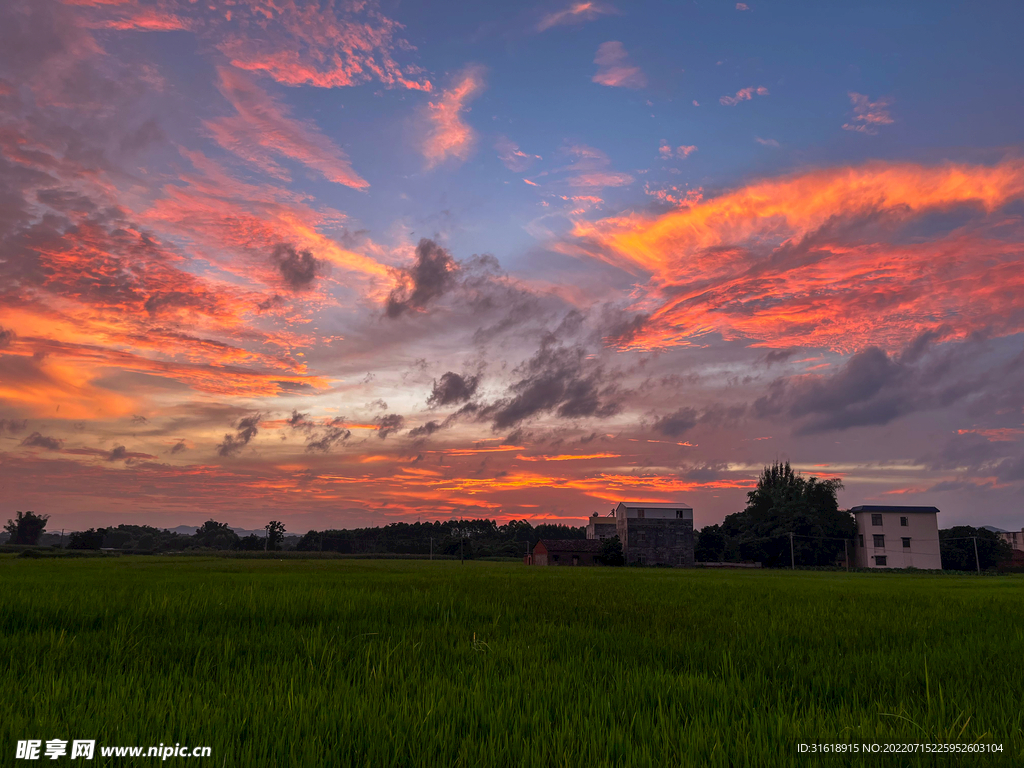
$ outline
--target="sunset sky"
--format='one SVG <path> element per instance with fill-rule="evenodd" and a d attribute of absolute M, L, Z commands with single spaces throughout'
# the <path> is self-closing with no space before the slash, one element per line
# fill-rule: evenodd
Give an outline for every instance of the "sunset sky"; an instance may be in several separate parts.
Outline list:
<path fill-rule="evenodd" d="M 51 515 L 50 529 L 116 524 L 195 525 L 210 517 L 249 529 L 280 518 L 290 532 L 469 516 L 576 524 L 622 500 L 686 501 L 699 528 L 740 510 L 763 464 L 782 459 L 806 474 L 843 479 L 840 504 L 921 504 L 940 508 L 940 523 L 1024 527 L 1024 59 L 1021 3 L 621 2 L 303 2 L 284 0 L 6 0 L 0 11 L 0 518 L 28 509 Z"/>

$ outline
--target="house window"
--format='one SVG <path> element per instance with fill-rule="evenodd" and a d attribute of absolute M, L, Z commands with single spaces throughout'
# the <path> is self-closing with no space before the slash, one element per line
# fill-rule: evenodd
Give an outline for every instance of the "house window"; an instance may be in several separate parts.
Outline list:
<path fill-rule="evenodd" d="M 579 564 L 579 556 L 577 555 L 573 555 L 572 558 L 572 565 L 574 566 L 578 566 Z"/>
<path fill-rule="evenodd" d="M 900 519 L 900 525 L 903 527 L 907 527 L 909 524 L 909 520 L 907 516 L 901 516 Z"/>
<path fill-rule="evenodd" d="M 638 512 L 638 518 L 640 519 L 644 519 L 645 517 L 645 510 L 643 509 L 639 509 Z"/>
<path fill-rule="evenodd" d="M 860 547 L 864 547 L 864 535 L 859 533 L 858 537 L 859 541 L 859 545 Z"/>
<path fill-rule="evenodd" d="M 884 534 L 873 534 L 873 546 L 876 548 L 883 548 L 883 550 L 885 546 L 884 539 Z"/>
<path fill-rule="evenodd" d="M 676 510 L 676 518 L 679 519 L 683 519 L 684 515 L 684 511 L 682 510 Z"/>
<path fill-rule="evenodd" d="M 877 566 L 887 566 L 887 556 L 876 556 L 875 561 Z"/>
<path fill-rule="evenodd" d="M 911 544 L 911 538 L 909 537 L 902 537 L 902 544 L 903 548 L 910 548 Z"/>
<path fill-rule="evenodd" d="M 551 560 L 554 562 L 558 562 L 559 558 L 559 556 L 557 555 L 551 555 Z"/>
<path fill-rule="evenodd" d="M 871 516 L 871 522 L 872 526 L 880 526 L 883 524 L 882 519 L 882 515 L 874 512 Z"/>

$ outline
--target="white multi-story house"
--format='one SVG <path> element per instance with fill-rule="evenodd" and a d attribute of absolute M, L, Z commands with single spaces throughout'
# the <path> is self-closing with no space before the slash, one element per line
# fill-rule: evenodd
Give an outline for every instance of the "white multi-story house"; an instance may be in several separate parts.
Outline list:
<path fill-rule="evenodd" d="M 938 509 L 934 507 L 896 506 L 873 506 L 863 505 L 854 507 L 850 511 L 856 519 L 857 533 L 852 560 L 857 567 L 872 568 L 901 568 L 942 569 L 937 522 Z"/>

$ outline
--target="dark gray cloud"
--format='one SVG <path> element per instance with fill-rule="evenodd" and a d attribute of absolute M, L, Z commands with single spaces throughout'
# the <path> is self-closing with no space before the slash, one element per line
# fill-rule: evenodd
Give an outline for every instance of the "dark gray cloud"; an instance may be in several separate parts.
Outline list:
<path fill-rule="evenodd" d="M 753 413 L 763 418 L 784 416 L 797 420 L 796 434 L 810 434 L 862 426 L 883 425 L 914 412 L 943 407 L 981 395 L 990 385 L 991 372 L 977 373 L 977 361 L 984 351 L 984 344 L 976 339 L 938 347 L 933 344 L 935 334 L 927 334 L 917 339 L 899 354 L 891 356 L 878 347 L 869 347 L 851 356 L 842 367 L 831 375 L 808 375 L 780 378 L 769 384 L 768 393 L 753 403 Z"/>
<path fill-rule="evenodd" d="M 698 421 L 698 410 L 688 407 L 683 407 L 673 413 L 663 417 L 656 418 L 653 425 L 654 430 L 668 437 L 679 437 L 697 425 Z"/>
<path fill-rule="evenodd" d="M 189 450 L 185 440 L 181 439 L 173 446 L 170 452 L 173 455 L 179 454 Z"/>
<path fill-rule="evenodd" d="M 351 431 L 343 427 L 344 421 L 341 417 L 331 419 L 323 423 L 319 423 L 309 420 L 307 415 L 294 409 L 287 422 L 292 428 L 300 431 L 305 434 L 307 452 L 315 452 L 328 453 L 337 445 L 346 441 L 351 437 Z"/>
<path fill-rule="evenodd" d="M 797 349 L 777 349 L 769 351 L 759 362 L 769 368 L 773 365 L 783 363 L 787 361 L 796 353 Z"/>
<path fill-rule="evenodd" d="M 152 144 L 156 144 L 165 141 L 167 137 L 159 125 L 155 118 L 149 118 L 137 128 L 124 135 L 120 142 L 120 149 L 125 152 L 136 152 Z"/>
<path fill-rule="evenodd" d="M 421 437 L 426 437 L 443 428 L 443 425 L 438 423 L 437 421 L 429 421 L 419 427 L 414 428 L 409 431 L 409 436 L 414 438 Z"/>
<path fill-rule="evenodd" d="M 123 445 L 116 445 L 110 452 L 107 457 L 107 461 L 116 461 L 128 458 L 128 453 L 126 447 Z"/>
<path fill-rule="evenodd" d="M 45 436 L 38 432 L 33 432 L 19 444 L 23 447 L 32 447 L 41 448 L 45 450 L 54 451 L 60 450 L 63 444 L 63 440 L 57 438 Z"/>
<path fill-rule="evenodd" d="M 4 419 L 0 419 L 0 434 L 6 432 L 10 434 L 18 434 L 27 428 L 27 420 Z"/>
<path fill-rule="evenodd" d="M 397 271 L 401 285 L 392 290 L 386 301 L 385 314 L 389 319 L 395 319 L 408 311 L 421 311 L 455 286 L 459 265 L 448 251 L 430 239 L 422 238 L 416 248 L 416 260 L 412 267 Z"/>
<path fill-rule="evenodd" d="M 235 435 L 225 434 L 224 439 L 217 447 L 217 454 L 223 457 L 229 457 L 237 455 L 258 433 L 258 424 L 262 417 L 262 413 L 256 413 L 250 416 L 243 418 L 237 423 Z"/>
<path fill-rule="evenodd" d="M 148 423 L 148 419 L 144 416 L 140 415 L 132 415 L 131 421 L 133 425 L 144 425 Z"/>
<path fill-rule="evenodd" d="M 0 326 L 0 348 L 5 348 L 11 345 L 16 335 L 14 331 Z"/>
<path fill-rule="evenodd" d="M 610 324 L 606 331 L 605 343 L 615 346 L 623 346 L 629 344 L 645 328 L 650 316 L 646 314 L 638 314 L 631 317 L 624 317 Z"/>
<path fill-rule="evenodd" d="M 308 439 L 306 449 L 309 452 L 318 452 L 327 453 L 338 444 L 347 441 L 351 436 L 351 431 L 338 425 L 333 425 L 329 424 L 324 427 L 317 433 Z"/>
<path fill-rule="evenodd" d="M 508 396 L 478 410 L 478 418 L 490 420 L 494 430 L 511 428 L 538 414 L 552 412 L 562 418 L 607 417 L 620 412 L 624 395 L 613 382 L 606 382 L 607 375 L 602 366 L 591 358 L 586 349 L 581 346 L 562 346 L 553 334 L 546 334 L 537 353 L 514 371 L 519 378 L 510 385 Z"/>
<path fill-rule="evenodd" d="M 300 291 L 308 289 L 319 275 L 323 274 L 325 266 L 324 262 L 314 257 L 313 253 L 308 250 L 297 250 L 294 246 L 286 244 L 277 245 L 271 255 L 271 260 L 278 270 L 283 281 L 292 291 Z"/>
<path fill-rule="evenodd" d="M 480 379 L 479 375 L 460 375 L 450 371 L 442 375 L 440 380 L 434 382 L 432 391 L 427 400 L 428 407 L 434 408 L 466 402 L 474 396 L 479 386 Z"/>
<path fill-rule="evenodd" d="M 378 425 L 376 431 L 377 436 L 381 439 L 385 439 L 390 435 L 400 430 L 404 425 L 404 417 L 398 414 L 388 414 L 376 417 L 374 420 Z"/>

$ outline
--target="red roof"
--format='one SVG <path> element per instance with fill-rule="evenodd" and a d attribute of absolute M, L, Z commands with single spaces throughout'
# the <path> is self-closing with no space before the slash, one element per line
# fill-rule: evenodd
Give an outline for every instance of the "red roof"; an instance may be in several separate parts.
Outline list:
<path fill-rule="evenodd" d="M 538 545 L 543 545 L 543 549 L 549 553 L 555 552 L 560 553 L 564 552 L 569 553 L 600 553 L 602 548 L 603 540 L 595 539 L 569 539 L 557 540 L 543 539 L 538 542 Z"/>

